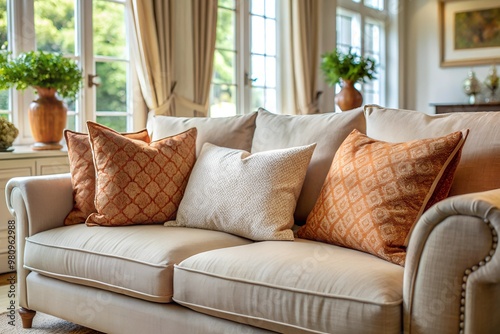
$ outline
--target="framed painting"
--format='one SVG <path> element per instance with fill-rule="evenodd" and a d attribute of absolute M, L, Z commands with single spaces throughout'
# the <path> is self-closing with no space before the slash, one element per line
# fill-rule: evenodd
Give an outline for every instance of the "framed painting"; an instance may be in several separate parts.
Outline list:
<path fill-rule="evenodd" d="M 439 2 L 440 49 L 441 67 L 461 66 L 470 66 L 500 63 L 500 1 L 496 0 L 473 0 L 465 1 L 453 1 Z"/>

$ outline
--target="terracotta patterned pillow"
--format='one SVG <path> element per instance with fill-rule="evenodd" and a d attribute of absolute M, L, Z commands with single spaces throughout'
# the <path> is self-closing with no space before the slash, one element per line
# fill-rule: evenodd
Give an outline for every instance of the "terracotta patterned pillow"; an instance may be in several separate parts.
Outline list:
<path fill-rule="evenodd" d="M 65 225 L 72 225 L 80 223 L 84 223 L 87 218 L 91 213 L 96 212 L 94 203 L 95 195 L 95 171 L 90 143 L 88 134 L 73 131 L 69 130 L 65 130 L 64 134 L 67 145 L 74 199 L 74 207 L 67 216 L 64 221 Z M 149 143 L 150 138 L 146 129 L 133 133 L 123 133 L 126 137 L 143 141 Z"/>
<path fill-rule="evenodd" d="M 195 161 L 197 129 L 193 128 L 180 134 L 148 143 L 138 140 L 128 138 L 102 125 L 89 121 L 87 123 L 96 172 L 96 190 L 95 205 L 97 212 L 90 214 L 86 221 L 87 225 L 119 226 L 124 225 L 162 223 L 176 217 L 176 213 L 186 187 L 188 179 Z"/>
<path fill-rule="evenodd" d="M 400 265 L 404 265 L 407 243 L 412 228 L 426 208 L 431 204 L 444 199 L 450 190 L 452 181 L 468 131 L 452 133 L 443 137 L 399 143 L 391 143 L 375 140 L 354 129 L 341 146 L 335 156 L 319 197 L 304 226 L 299 229 L 297 234 L 301 238 L 317 240 L 363 251 Z"/>

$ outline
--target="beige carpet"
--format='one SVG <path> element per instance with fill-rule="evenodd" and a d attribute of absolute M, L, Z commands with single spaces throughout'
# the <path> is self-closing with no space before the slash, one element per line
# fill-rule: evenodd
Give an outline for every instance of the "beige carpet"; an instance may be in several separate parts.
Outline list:
<path fill-rule="evenodd" d="M 75 334 L 98 334 L 102 333 L 91 329 L 77 325 L 72 323 L 43 313 L 37 312 L 37 313 L 33 321 L 33 326 L 30 330 L 22 328 L 22 322 L 18 314 L 16 316 L 15 327 L 9 324 L 10 318 L 7 317 L 7 313 L 0 314 L 0 334 L 12 334 L 16 333 L 33 334 L 64 334 L 68 333 Z"/>

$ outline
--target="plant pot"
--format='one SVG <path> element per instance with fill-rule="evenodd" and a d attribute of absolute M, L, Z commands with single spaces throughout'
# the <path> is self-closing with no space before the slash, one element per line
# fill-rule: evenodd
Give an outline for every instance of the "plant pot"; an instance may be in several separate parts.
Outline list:
<path fill-rule="evenodd" d="M 361 93 L 354 87 L 354 81 L 342 80 L 342 88 L 340 92 L 335 96 L 335 102 L 343 112 L 344 111 L 350 110 L 361 106 L 363 102 L 363 98 Z"/>
<path fill-rule="evenodd" d="M 32 147 L 33 150 L 58 150 L 62 148 L 60 142 L 63 136 L 63 131 L 66 126 L 67 116 L 67 109 L 63 102 L 55 96 L 56 90 L 52 88 L 35 87 L 38 93 L 39 98 L 31 103 L 28 114 L 31 130 L 35 143 Z"/>

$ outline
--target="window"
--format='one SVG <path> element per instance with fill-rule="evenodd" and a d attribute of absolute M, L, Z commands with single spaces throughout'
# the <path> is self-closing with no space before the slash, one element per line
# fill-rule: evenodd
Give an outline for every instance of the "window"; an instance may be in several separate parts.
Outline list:
<path fill-rule="evenodd" d="M 210 107 L 210 117 L 229 116 L 251 112 L 263 107 L 271 111 L 277 111 L 277 79 L 278 75 L 277 60 L 277 4 L 275 0 L 219 0 L 216 45 Z"/>
<path fill-rule="evenodd" d="M 363 92 L 364 104 L 372 103 L 385 105 L 385 83 L 386 77 L 385 70 L 386 66 L 385 47 L 385 28 L 388 15 L 384 0 L 340 0 L 337 8 L 336 21 L 336 34 L 337 38 L 336 45 L 345 52 L 350 48 L 357 53 L 365 56 L 369 56 L 376 60 L 378 64 L 377 79 L 365 84 L 357 84 L 357 88 Z M 337 92 L 341 89 L 337 86 Z"/>
<path fill-rule="evenodd" d="M 5 41 L 6 31 L 13 31 L 14 38 L 9 39 L 9 48 L 17 54 L 24 51 L 37 50 L 48 52 L 57 52 L 75 60 L 83 70 L 84 77 L 81 92 L 75 101 L 65 101 L 68 108 L 68 121 L 67 128 L 86 132 L 86 120 L 93 120 L 111 127 L 118 131 L 132 131 L 132 117 L 130 96 L 131 76 L 127 31 L 126 0 L 27 0 L 23 1 L 7 0 L 0 0 L 0 42 Z M 21 143 L 27 143 L 31 140 L 28 122 L 24 115 L 33 96 L 29 88 L 25 94 L 15 91 L 0 93 L 0 112 L 4 115 L 12 115 L 21 132 Z M 9 21 L 5 21 L 4 17 L 18 17 L 22 12 L 22 19 L 17 26 Z M 12 104 L 7 96 L 11 96 L 16 104 L 16 108 L 8 108 Z"/>

